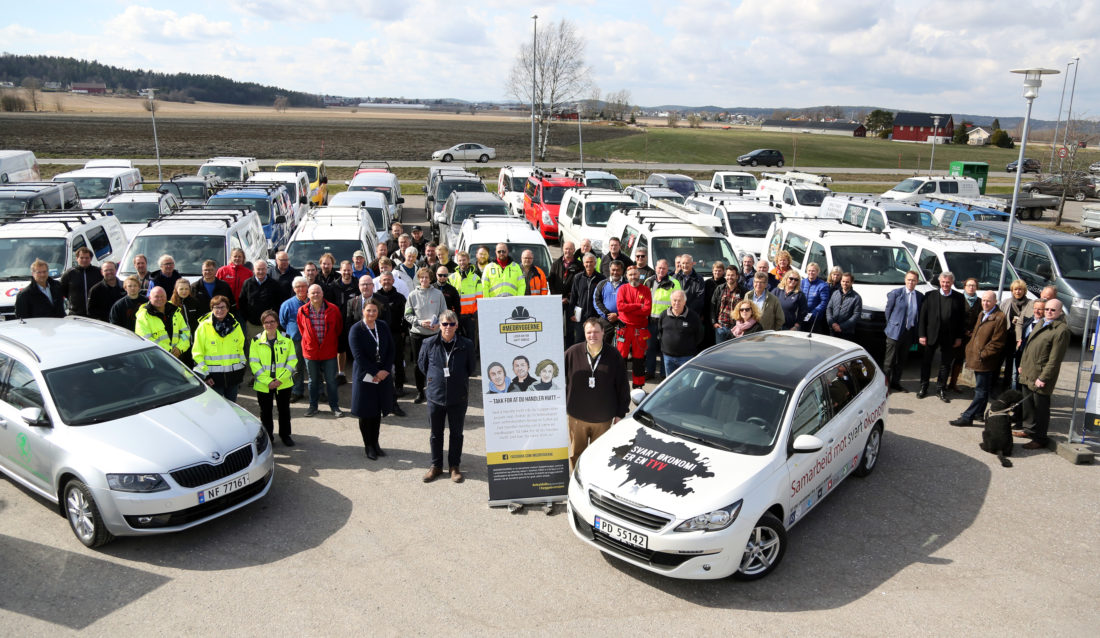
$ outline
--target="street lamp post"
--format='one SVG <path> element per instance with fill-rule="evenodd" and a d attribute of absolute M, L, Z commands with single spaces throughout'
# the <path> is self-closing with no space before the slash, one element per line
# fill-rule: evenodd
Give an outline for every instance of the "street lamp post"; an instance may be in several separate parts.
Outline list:
<path fill-rule="evenodd" d="M 1074 98 L 1076 79 L 1079 66 L 1079 57 L 1074 57 L 1074 75 L 1071 87 L 1071 92 L 1069 104 L 1067 110 L 1067 121 L 1063 133 L 1063 148 L 1066 147 L 1068 133 L 1072 120 L 1072 109 Z M 1059 172 L 1061 172 L 1064 161 L 1064 157 L 1060 156 L 1059 167 Z M 1068 65 L 1067 67 L 1067 75 L 1068 73 Z"/>
<path fill-rule="evenodd" d="M 161 162 L 159 152 L 159 143 L 157 135 L 155 119 L 155 106 L 154 97 L 155 89 L 150 88 L 147 89 L 150 108 L 150 112 L 152 117 L 152 122 L 156 155 L 158 172 L 158 181 L 163 181 Z"/>
<path fill-rule="evenodd" d="M 1069 76 L 1068 72 L 1070 65 L 1074 65 L 1074 60 L 1067 63 L 1066 72 L 1063 79 L 1063 83 L 1059 105 L 1058 114 L 1056 121 L 1056 127 L 1052 137 L 1051 146 L 1051 153 L 1048 165 L 1048 171 L 1053 167 L 1053 162 L 1057 144 L 1057 137 L 1060 125 L 1060 119 L 1064 102 L 1064 97 L 1066 82 Z"/>
<path fill-rule="evenodd" d="M 535 108 L 537 77 L 537 14 L 532 16 L 533 22 L 532 57 L 532 85 L 531 108 L 531 140 L 530 157 L 531 167 L 534 168 L 535 164 L 536 135 L 535 114 Z"/>
<path fill-rule="evenodd" d="M 1019 155 L 1015 174 L 1013 194 L 1005 241 L 1003 247 L 1003 256 L 997 291 L 997 299 L 1001 299 L 1011 243 L 1013 227 L 1016 216 L 1016 210 L 1020 188 L 1022 170 L 1033 102 L 1037 95 L 1042 83 L 1041 79 L 1042 75 L 1061 73 L 1057 70 L 1041 68 L 1013 69 L 1012 73 L 1022 74 L 1025 76 L 1023 97 L 1027 100 L 1027 109 L 1022 132 Z"/>
<path fill-rule="evenodd" d="M 932 175 L 936 142 L 936 139 L 938 135 L 938 126 L 942 117 L 938 115 L 933 115 L 932 117 L 934 128 L 933 128 L 931 157 L 930 160 L 929 175 Z"/>
<path fill-rule="evenodd" d="M 580 160 L 580 169 L 583 170 L 583 141 L 581 123 L 581 106 L 579 102 L 576 107 L 578 126 L 578 140 Z"/>

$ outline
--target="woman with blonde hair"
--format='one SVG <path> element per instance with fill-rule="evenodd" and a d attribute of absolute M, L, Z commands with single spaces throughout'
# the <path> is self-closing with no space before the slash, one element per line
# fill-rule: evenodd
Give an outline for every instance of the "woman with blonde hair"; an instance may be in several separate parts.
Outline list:
<path fill-rule="evenodd" d="M 842 278 L 843 272 L 842 268 L 839 266 L 834 266 L 829 272 L 827 282 L 830 290 L 830 294 L 840 289 L 840 283 Z"/>
<path fill-rule="evenodd" d="M 785 250 L 779 250 L 774 259 L 775 267 L 769 272 L 780 282 L 778 288 L 784 287 L 784 277 L 787 272 L 791 270 L 791 256 L 789 252 Z"/>
<path fill-rule="evenodd" d="M 760 313 L 756 306 L 752 301 L 744 299 L 737 304 L 736 309 L 737 319 L 731 331 L 733 339 L 746 335 L 764 330 L 760 323 Z"/>

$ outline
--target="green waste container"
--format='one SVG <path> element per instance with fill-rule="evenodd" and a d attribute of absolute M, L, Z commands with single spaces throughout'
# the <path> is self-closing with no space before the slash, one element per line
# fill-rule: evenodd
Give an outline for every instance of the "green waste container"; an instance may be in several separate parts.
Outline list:
<path fill-rule="evenodd" d="M 973 178 L 977 181 L 980 193 L 985 195 L 986 189 L 986 183 L 988 178 L 989 166 L 987 162 L 952 161 L 949 165 L 949 175 L 960 177 L 969 177 Z"/>

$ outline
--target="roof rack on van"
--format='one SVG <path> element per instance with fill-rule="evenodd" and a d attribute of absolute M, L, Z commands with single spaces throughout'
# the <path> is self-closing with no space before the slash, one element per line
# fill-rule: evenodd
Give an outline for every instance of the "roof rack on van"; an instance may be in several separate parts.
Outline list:
<path fill-rule="evenodd" d="M 113 216 L 112 211 L 100 209 L 70 209 L 66 210 L 53 210 L 35 211 L 27 213 L 19 213 L 8 215 L 0 215 L 0 224 L 27 223 L 35 222 L 60 223 L 64 225 L 67 230 L 72 230 L 71 224 L 83 224 L 98 218 Z"/>
<path fill-rule="evenodd" d="M 721 220 L 711 215 L 705 215 L 688 206 L 658 199 L 654 199 L 649 204 L 655 208 L 671 215 L 682 222 L 699 226 L 713 228 L 720 228 L 722 224 Z"/>
<path fill-rule="evenodd" d="M 551 178 L 562 177 L 563 176 L 555 172 L 545 170 L 540 167 L 535 167 L 532 172 L 532 176 L 536 176 L 542 179 L 547 179 Z"/>
<path fill-rule="evenodd" d="M 994 243 L 992 239 L 972 231 L 968 232 L 960 229 L 940 227 L 931 228 L 927 227 L 906 226 L 906 227 L 895 229 L 913 234 L 921 235 L 933 240 L 940 241 L 974 241 L 982 243 L 990 244 Z"/>
<path fill-rule="evenodd" d="M 214 204 L 195 204 L 193 205 L 183 205 L 178 209 L 164 213 L 147 222 L 147 227 L 151 227 L 154 223 L 162 221 L 190 221 L 194 220 L 207 221 L 222 221 L 229 227 L 239 219 L 255 211 L 250 207 L 227 207 Z"/>
<path fill-rule="evenodd" d="M 971 204 L 1004 212 L 1011 206 L 1011 201 L 1007 199 L 1000 199 L 980 196 L 978 197 L 965 197 L 954 195 L 943 194 L 937 198 L 941 200 L 961 204 Z"/>
<path fill-rule="evenodd" d="M 939 196 L 937 197 L 926 197 L 923 201 L 927 201 L 939 205 L 943 205 L 954 210 L 961 211 L 969 211 L 987 213 L 995 213 L 1006 214 L 1005 211 L 991 206 L 984 206 L 975 202 L 969 198 L 957 198 L 963 201 L 954 201 L 947 196 Z"/>
<path fill-rule="evenodd" d="M 770 173 L 766 172 L 761 174 L 763 178 L 781 181 L 788 184 L 792 184 L 807 183 L 822 186 L 832 182 L 832 178 L 828 176 L 814 174 L 795 171 L 789 171 L 785 173 Z"/>
<path fill-rule="evenodd" d="M 64 182 L 46 181 L 22 181 L 18 182 L 4 182 L 0 187 L 7 188 L 13 188 L 37 186 L 50 186 L 55 187 Z"/>
<path fill-rule="evenodd" d="M 391 167 L 387 161 L 360 161 L 357 170 L 372 169 L 383 169 L 387 172 L 391 172 Z"/>
<path fill-rule="evenodd" d="M 487 223 L 498 226 L 523 224 L 534 231 L 535 227 L 528 219 L 498 215 L 475 215 L 468 216 L 464 223 L 470 221 L 474 230 L 478 229 L 480 225 Z"/>
<path fill-rule="evenodd" d="M 238 162 L 243 164 L 246 163 L 256 162 L 258 160 L 254 157 L 234 156 L 215 156 L 206 161 L 209 162 Z"/>
<path fill-rule="evenodd" d="M 263 190 L 269 192 L 277 190 L 281 188 L 285 188 L 285 182 L 273 181 L 247 181 L 231 180 L 218 185 L 214 187 L 217 193 L 226 190 Z"/>

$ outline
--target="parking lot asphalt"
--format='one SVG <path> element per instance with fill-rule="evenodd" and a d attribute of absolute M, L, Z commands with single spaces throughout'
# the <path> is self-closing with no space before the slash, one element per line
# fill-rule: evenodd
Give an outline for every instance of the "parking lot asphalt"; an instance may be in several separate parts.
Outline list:
<path fill-rule="evenodd" d="M 108 635 L 567 635 L 585 633 L 606 635 L 727 633 L 737 635 L 1094 635 L 1097 621 L 1096 596 L 1099 466 L 1071 464 L 1051 452 L 1018 450 L 1009 469 L 978 448 L 981 429 L 949 427 L 971 397 L 967 391 L 945 405 L 933 396 L 918 401 L 913 393 L 891 395 L 880 465 L 869 478 L 848 480 L 791 532 L 784 565 L 758 583 L 671 581 L 606 557 L 575 539 L 560 505 L 549 516 L 537 507 L 514 513 L 487 506 L 484 430 L 478 391 L 467 419 L 463 484 L 420 482 L 429 460 L 426 409 L 403 398 L 408 417 L 384 419 L 380 442 L 390 455 L 373 463 L 366 459 L 354 418 L 304 417 L 305 403 L 293 405 L 295 449 L 276 444 L 276 478 L 270 493 L 259 503 L 194 529 L 172 535 L 120 539 L 96 551 L 82 547 L 53 507 L 0 477 L 0 634 L 13 636 Z M 1052 432 L 1065 432 L 1080 346 L 1071 347 L 1055 396 Z M 911 360 L 902 381 L 914 390 L 919 361 Z M 239 401 L 250 410 L 258 409 L 250 390 Z M 347 408 L 351 392 L 341 388 L 341 405 Z"/>

